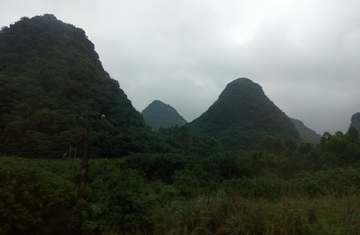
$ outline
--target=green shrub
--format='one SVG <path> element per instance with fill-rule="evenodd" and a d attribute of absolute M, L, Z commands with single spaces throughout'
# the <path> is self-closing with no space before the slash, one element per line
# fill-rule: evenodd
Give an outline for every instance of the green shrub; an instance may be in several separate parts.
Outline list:
<path fill-rule="evenodd" d="M 339 196 L 356 195 L 360 195 L 360 171 L 356 169 L 352 168 L 338 168 L 334 169 L 330 169 L 324 170 L 311 174 L 305 171 L 297 174 L 296 178 L 290 181 L 292 185 L 294 193 L 296 191 L 302 194 L 311 196 L 330 195 Z"/>
<path fill-rule="evenodd" d="M 72 227 L 80 227 L 85 231 L 91 232 L 102 231 L 106 229 L 110 229 L 116 227 L 123 231 L 133 232 L 147 225 L 146 216 L 149 212 L 152 206 L 156 204 L 157 196 L 151 186 L 144 182 L 144 176 L 136 170 L 132 169 L 114 169 L 103 172 L 95 177 L 92 182 L 88 186 L 86 201 L 79 201 L 73 209 Z M 109 165 L 112 161 L 108 160 Z"/>
<path fill-rule="evenodd" d="M 40 167 L 33 162 L 15 157 L 0 157 L 0 234 L 63 234 L 67 229 L 68 218 L 71 206 L 75 199 L 74 195 L 73 184 L 61 177 Z"/>

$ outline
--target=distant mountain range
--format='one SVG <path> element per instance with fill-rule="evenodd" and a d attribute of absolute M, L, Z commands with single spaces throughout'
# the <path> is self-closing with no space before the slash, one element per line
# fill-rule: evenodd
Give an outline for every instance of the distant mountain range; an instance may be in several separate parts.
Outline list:
<path fill-rule="evenodd" d="M 180 127 L 188 122 L 177 112 L 177 110 L 168 104 L 163 103 L 162 101 L 156 100 L 155 100 L 144 109 L 141 113 L 142 114 L 147 125 L 151 126 L 153 131 L 158 131 L 161 127 L 165 128 L 177 125 Z"/>
<path fill-rule="evenodd" d="M 195 136 L 212 136 L 219 140 L 226 150 L 250 150 L 263 138 L 268 135 L 283 138 L 303 139 L 317 143 L 321 136 L 309 129 L 299 120 L 291 119 L 274 104 L 265 94 L 260 85 L 246 78 L 239 78 L 229 83 L 219 96 L 218 100 L 212 105 L 201 116 L 189 123 L 171 106 L 158 100 L 154 101 L 140 113 L 136 111 L 117 82 L 104 70 L 92 43 L 83 30 L 62 22 L 51 14 L 30 18 L 25 17 L 8 27 L 3 27 L 0 32 L 0 147 L 0 154 L 5 155 L 60 157 L 67 153 L 69 146 L 77 146 L 80 152 L 85 142 L 84 132 L 86 121 L 82 117 L 104 114 L 106 118 L 102 120 L 90 119 L 90 136 L 91 144 L 90 151 L 94 157 L 116 157 L 138 152 L 169 152 L 169 146 L 164 138 L 150 130 L 149 125 L 155 131 L 162 127 L 180 126 L 184 125 Z M 351 125 L 360 130 L 360 112 L 351 117 Z"/>
<path fill-rule="evenodd" d="M 220 95 L 217 101 L 205 112 L 201 116 L 190 123 L 185 125 L 195 135 L 204 135 L 213 136 L 221 142 L 225 149 L 244 149 L 248 150 L 253 148 L 258 142 L 261 139 L 268 135 L 276 137 L 300 139 L 299 133 L 295 126 L 288 116 L 277 107 L 264 93 L 260 85 L 253 82 L 249 79 L 245 78 L 239 78 L 229 83 Z"/>

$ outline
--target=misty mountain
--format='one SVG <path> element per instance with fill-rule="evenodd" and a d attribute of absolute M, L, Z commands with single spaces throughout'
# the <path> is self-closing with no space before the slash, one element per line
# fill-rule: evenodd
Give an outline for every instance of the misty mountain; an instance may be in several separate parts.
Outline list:
<path fill-rule="evenodd" d="M 350 126 L 354 126 L 358 130 L 360 131 L 360 112 L 353 114 L 351 118 L 351 122 Z"/>
<path fill-rule="evenodd" d="M 177 110 L 168 104 L 163 103 L 162 101 L 156 100 L 155 100 L 146 107 L 141 113 L 143 116 L 147 125 L 151 126 L 153 131 L 158 131 L 161 127 L 165 128 L 177 125 L 180 127 L 188 122 L 177 112 Z"/>
<path fill-rule="evenodd" d="M 217 101 L 205 112 L 198 118 L 186 125 L 191 131 L 193 135 L 202 135 L 213 136 L 221 142 L 225 149 L 241 149 L 248 150 L 254 147 L 258 141 L 268 135 L 276 137 L 285 138 L 291 137 L 299 140 L 299 134 L 289 117 L 276 106 L 264 93 L 261 86 L 246 78 L 239 78 L 229 83 L 220 95 Z"/>
<path fill-rule="evenodd" d="M 321 137 L 321 135 L 312 130 L 306 126 L 304 124 L 302 121 L 292 118 L 289 119 L 292 121 L 299 132 L 300 134 L 300 136 L 303 140 L 308 141 L 315 143 L 317 143 L 320 141 Z"/>
<path fill-rule="evenodd" d="M 57 157 L 65 155 L 70 146 L 77 146 L 79 155 L 83 147 L 87 118 L 77 119 L 77 115 L 85 115 L 104 114 L 105 118 L 99 120 L 92 118 L 90 122 L 90 150 L 91 156 L 115 157 L 124 155 L 130 152 L 161 151 L 164 141 L 151 133 L 140 113 L 136 111 L 116 80 L 112 79 L 102 66 L 93 44 L 87 37 L 83 30 L 72 25 L 64 23 L 51 14 L 30 18 L 24 17 L 19 21 L 7 27 L 2 27 L 0 34 L 0 110 L 1 114 L 0 125 L 0 153 L 8 155 L 49 156 Z"/>

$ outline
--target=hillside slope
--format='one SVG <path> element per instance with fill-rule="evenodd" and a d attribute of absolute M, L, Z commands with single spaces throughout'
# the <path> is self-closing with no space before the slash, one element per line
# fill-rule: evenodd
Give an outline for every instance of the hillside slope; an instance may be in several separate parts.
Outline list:
<path fill-rule="evenodd" d="M 106 118 L 101 120 L 91 120 L 90 139 L 92 157 L 117 157 L 132 152 L 140 152 L 147 151 L 155 143 L 154 149 L 160 149 L 163 142 L 151 133 L 140 113 L 135 110 L 118 83 L 105 72 L 93 45 L 83 30 L 57 20 L 55 16 L 47 14 L 30 18 L 24 17 L 19 21 L 9 27 L 3 27 L 0 33 L 0 110 L 1 114 L 0 125 L 0 154 L 15 155 L 58 157 L 65 155 L 70 146 L 77 146 L 79 155 L 83 148 L 86 119 L 82 119 L 78 123 L 76 116 L 88 114 L 104 114 Z"/>
<path fill-rule="evenodd" d="M 300 136 L 303 140 L 308 141 L 315 143 L 317 143 L 320 141 L 321 137 L 321 135 L 312 130 L 306 126 L 304 124 L 302 121 L 292 118 L 289 119 L 292 121 L 299 132 Z"/>
<path fill-rule="evenodd" d="M 248 150 L 254 147 L 258 141 L 267 135 L 284 138 L 291 137 L 299 140 L 299 134 L 291 121 L 265 94 L 259 85 L 246 78 L 239 78 L 229 83 L 220 95 L 217 101 L 204 113 L 198 118 L 185 126 L 190 129 L 194 135 L 208 135 L 217 138 L 223 145 L 225 149 L 239 149 Z"/>
<path fill-rule="evenodd" d="M 180 127 L 188 122 L 177 112 L 177 110 L 168 104 L 166 104 L 158 100 L 155 100 L 146 107 L 141 113 L 143 116 L 147 125 L 151 126 L 153 131 L 158 131 L 161 127 L 166 128 L 177 125 Z"/>

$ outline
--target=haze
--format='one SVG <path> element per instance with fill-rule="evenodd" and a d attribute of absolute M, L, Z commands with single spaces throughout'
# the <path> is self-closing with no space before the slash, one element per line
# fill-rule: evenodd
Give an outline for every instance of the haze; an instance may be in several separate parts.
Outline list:
<path fill-rule="evenodd" d="M 333 133 L 339 130 L 345 132 L 349 126 L 351 115 L 359 111 L 360 88 L 360 1 L 346 0 L 326 0 L 278 1 L 256 0 L 248 1 L 230 0 L 226 1 L 210 0 L 175 0 L 171 1 L 149 0 L 120 1 L 110 0 L 41 0 L 25 1 L 17 0 L 7 1 L 1 0 L 0 17 L 0 26 L 8 26 L 24 16 L 31 17 L 36 15 L 53 14 L 60 20 L 83 29 L 93 43 L 105 69 L 111 77 L 119 81 L 121 87 L 137 110 L 141 111 L 154 100 L 158 99 L 174 107 L 188 122 L 201 115 L 216 100 L 226 84 L 240 77 L 246 77 L 261 85 L 266 95 L 282 110 L 289 116 L 301 120 L 310 128 L 321 134 L 327 131 Z"/>

